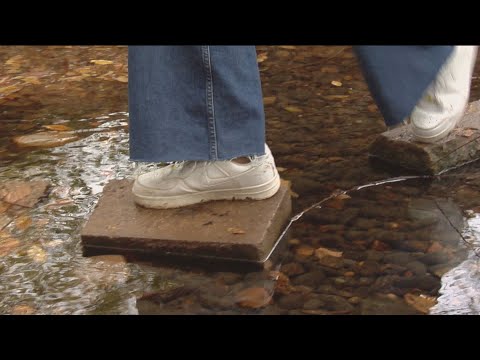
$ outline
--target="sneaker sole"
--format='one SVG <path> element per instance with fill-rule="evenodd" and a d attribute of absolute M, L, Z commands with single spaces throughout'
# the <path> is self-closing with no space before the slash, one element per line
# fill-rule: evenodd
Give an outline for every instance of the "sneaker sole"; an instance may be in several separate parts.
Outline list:
<path fill-rule="evenodd" d="M 227 189 L 201 192 L 190 194 L 168 197 L 148 196 L 140 195 L 135 193 L 135 186 L 132 190 L 135 203 L 146 208 L 163 209 L 177 208 L 200 203 L 217 200 L 262 200 L 270 198 L 276 194 L 280 187 L 280 178 L 277 172 L 275 178 L 264 184 L 253 187 L 237 189 Z"/>

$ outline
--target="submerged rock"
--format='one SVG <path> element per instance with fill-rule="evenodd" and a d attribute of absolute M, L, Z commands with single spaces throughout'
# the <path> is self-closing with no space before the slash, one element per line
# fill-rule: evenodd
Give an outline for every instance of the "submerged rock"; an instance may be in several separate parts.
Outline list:
<path fill-rule="evenodd" d="M 17 146 L 22 147 L 33 147 L 46 148 L 60 146 L 78 139 L 78 136 L 70 132 L 41 132 L 32 134 L 14 137 L 13 141 Z"/>

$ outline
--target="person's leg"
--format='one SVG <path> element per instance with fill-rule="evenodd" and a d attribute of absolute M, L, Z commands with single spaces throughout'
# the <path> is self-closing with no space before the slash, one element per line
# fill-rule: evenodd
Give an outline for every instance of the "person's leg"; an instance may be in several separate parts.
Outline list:
<path fill-rule="evenodd" d="M 476 47 L 470 46 L 465 47 L 453 46 L 357 46 L 355 49 L 371 92 L 378 105 L 387 126 L 391 127 L 404 123 L 410 122 L 413 135 L 418 141 L 429 142 L 437 141 L 446 136 L 454 127 L 463 114 L 469 96 L 471 76 L 476 57 Z"/>
<path fill-rule="evenodd" d="M 425 92 L 410 116 L 411 129 L 414 136 L 418 141 L 431 143 L 439 140 L 447 136 L 454 128 L 465 112 L 469 99 L 472 74 L 475 63 L 477 51 L 477 46 L 455 46 L 454 50 L 440 70 L 435 79 Z"/>
<path fill-rule="evenodd" d="M 278 191 L 280 181 L 273 157 L 265 142 L 265 124 L 262 93 L 255 48 L 251 46 L 170 46 L 138 47 L 129 47 L 130 158 L 134 161 L 149 162 L 181 162 L 138 176 L 132 188 L 135 201 L 141 205 L 153 208 L 173 208 L 210 200 L 233 199 L 264 199 L 272 196 Z"/>
<path fill-rule="evenodd" d="M 130 126 L 130 157 L 132 161 L 153 162 L 164 162 L 194 160 L 225 160 L 243 156 L 264 154 L 265 134 L 265 122 L 260 79 L 254 46 L 130 46 L 129 51 L 129 100 Z"/>
<path fill-rule="evenodd" d="M 393 126 L 399 124 L 410 115 L 424 92 L 434 80 L 438 72 L 453 50 L 453 46 L 355 46 L 354 49 L 357 55 L 367 83 L 372 95 L 378 106 L 387 126 Z"/>

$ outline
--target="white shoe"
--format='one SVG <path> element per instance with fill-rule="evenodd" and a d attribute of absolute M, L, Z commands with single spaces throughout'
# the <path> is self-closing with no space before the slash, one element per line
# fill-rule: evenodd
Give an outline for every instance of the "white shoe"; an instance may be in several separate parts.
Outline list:
<path fill-rule="evenodd" d="M 414 109 L 410 117 L 411 127 L 412 132 L 416 140 L 421 142 L 432 143 L 442 139 L 448 135 L 452 129 L 453 130 L 457 123 L 463 116 L 469 99 L 471 79 L 477 53 L 477 46 L 455 46 L 453 52 L 440 70 L 436 78 L 426 91 L 424 95 Z"/>
<path fill-rule="evenodd" d="M 135 180 L 132 190 L 135 202 L 144 207 L 161 209 L 181 207 L 206 201 L 217 200 L 252 199 L 257 200 L 266 199 L 276 194 L 280 186 L 280 178 L 270 149 L 265 145 L 266 154 L 262 156 L 256 156 L 250 157 L 251 162 L 243 164 L 232 161 L 187 161 L 173 164 L 139 176 Z"/>

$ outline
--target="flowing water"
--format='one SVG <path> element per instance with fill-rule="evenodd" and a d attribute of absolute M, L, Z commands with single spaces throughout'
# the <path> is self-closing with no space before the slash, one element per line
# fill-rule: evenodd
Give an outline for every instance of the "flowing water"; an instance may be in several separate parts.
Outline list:
<path fill-rule="evenodd" d="M 153 266 L 143 263 L 127 263 L 118 258 L 104 257 L 83 258 L 79 233 L 109 180 L 133 176 L 134 166 L 128 159 L 127 67 L 126 47 L 0 47 L 0 62 L 4 64 L 0 78 L 0 199 L 5 184 L 29 184 L 39 187 L 34 180 L 49 180 L 49 189 L 32 208 L 0 200 L 0 314 L 423 314 L 480 314 L 480 277 L 479 270 L 480 225 L 480 164 L 474 163 L 436 177 L 417 177 L 372 166 L 367 155 L 368 146 L 385 128 L 361 75 L 351 48 L 330 46 L 290 46 L 258 47 L 267 119 L 267 139 L 282 177 L 292 182 L 294 206 L 287 247 L 275 263 L 268 263 L 263 271 L 235 273 Z M 58 138 L 67 134 L 78 139 L 60 146 L 32 148 L 18 146 L 18 136 L 44 132 Z M 471 100 L 479 100 L 478 66 L 474 75 Z"/>

